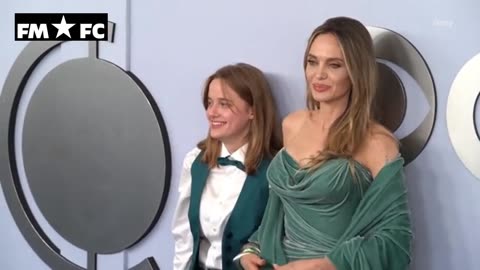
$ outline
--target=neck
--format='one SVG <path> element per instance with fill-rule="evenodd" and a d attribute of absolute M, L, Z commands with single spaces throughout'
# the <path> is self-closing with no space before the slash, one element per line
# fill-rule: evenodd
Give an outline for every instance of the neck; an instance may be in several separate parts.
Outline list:
<path fill-rule="evenodd" d="M 314 120 L 319 122 L 319 123 L 323 129 L 329 129 L 332 124 L 344 113 L 347 108 L 348 103 L 348 99 L 342 99 L 331 102 L 320 103 L 320 106 L 318 110 L 314 111 Z"/>
<path fill-rule="evenodd" d="M 229 153 L 231 154 L 233 153 L 242 147 L 246 142 L 245 140 L 239 140 L 235 142 L 229 142 L 225 141 L 223 142 Z"/>

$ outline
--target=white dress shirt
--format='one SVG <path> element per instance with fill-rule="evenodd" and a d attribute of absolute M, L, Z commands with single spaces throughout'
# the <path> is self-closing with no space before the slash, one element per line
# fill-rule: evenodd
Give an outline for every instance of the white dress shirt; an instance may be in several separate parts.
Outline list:
<path fill-rule="evenodd" d="M 210 268 L 222 269 L 222 239 L 224 230 L 248 174 L 234 166 L 220 166 L 211 169 L 202 194 L 200 205 L 200 217 L 201 235 L 199 251 L 199 263 L 204 266 Z M 188 152 L 184 160 L 179 187 L 179 197 L 172 226 L 172 232 L 174 237 L 175 243 L 174 270 L 187 270 L 191 263 L 193 248 L 193 238 L 190 229 L 188 214 L 190 200 L 191 186 L 191 168 L 192 164 L 200 152 L 200 149 L 196 148 Z M 223 144 L 220 157 L 227 157 L 244 163 L 245 155 L 247 148 L 246 144 L 232 154 L 231 155 Z"/>

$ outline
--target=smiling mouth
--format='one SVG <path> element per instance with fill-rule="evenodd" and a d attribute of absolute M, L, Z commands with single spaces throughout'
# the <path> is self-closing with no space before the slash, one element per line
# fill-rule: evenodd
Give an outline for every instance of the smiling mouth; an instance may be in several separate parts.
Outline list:
<path fill-rule="evenodd" d="M 227 123 L 224 121 L 211 121 L 210 124 L 211 122 L 211 127 L 216 128 L 224 126 Z"/>

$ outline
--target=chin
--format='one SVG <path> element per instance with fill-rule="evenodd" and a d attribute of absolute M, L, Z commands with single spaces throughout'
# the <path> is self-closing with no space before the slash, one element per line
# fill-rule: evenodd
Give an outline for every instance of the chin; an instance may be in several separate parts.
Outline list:
<path fill-rule="evenodd" d="M 313 92 L 312 95 L 313 99 L 317 102 L 324 103 L 328 103 L 333 101 L 337 99 L 333 94 L 334 93 L 328 92 L 321 93 L 315 92 Z"/>
<path fill-rule="evenodd" d="M 330 101 L 330 99 L 326 97 L 319 97 L 313 96 L 313 100 L 317 102 L 324 103 L 325 103 Z"/>
<path fill-rule="evenodd" d="M 209 134 L 211 138 L 218 140 L 221 140 L 223 138 L 223 134 L 222 134 L 218 132 L 210 132 L 210 134 Z"/>

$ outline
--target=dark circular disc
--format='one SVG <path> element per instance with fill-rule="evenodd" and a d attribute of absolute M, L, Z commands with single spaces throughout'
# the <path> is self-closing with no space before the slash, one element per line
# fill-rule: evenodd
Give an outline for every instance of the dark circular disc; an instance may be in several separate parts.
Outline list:
<path fill-rule="evenodd" d="M 389 67 L 381 62 L 377 62 L 378 72 L 378 84 L 374 104 L 374 113 L 377 120 L 393 132 L 397 130 L 403 122 L 406 112 L 406 96 L 403 84 L 395 72 Z"/>
<path fill-rule="evenodd" d="M 103 254 L 116 253 L 136 243 L 149 231 L 158 218 L 169 186 L 170 160 L 168 141 L 158 109 L 135 78 L 111 63 L 94 58 L 81 58 L 68 61 L 58 66 L 48 73 L 38 86 L 28 105 L 22 136 L 23 157 L 26 174 L 33 196 L 40 210 L 52 227 L 65 239 L 80 248 L 92 252 Z"/>

